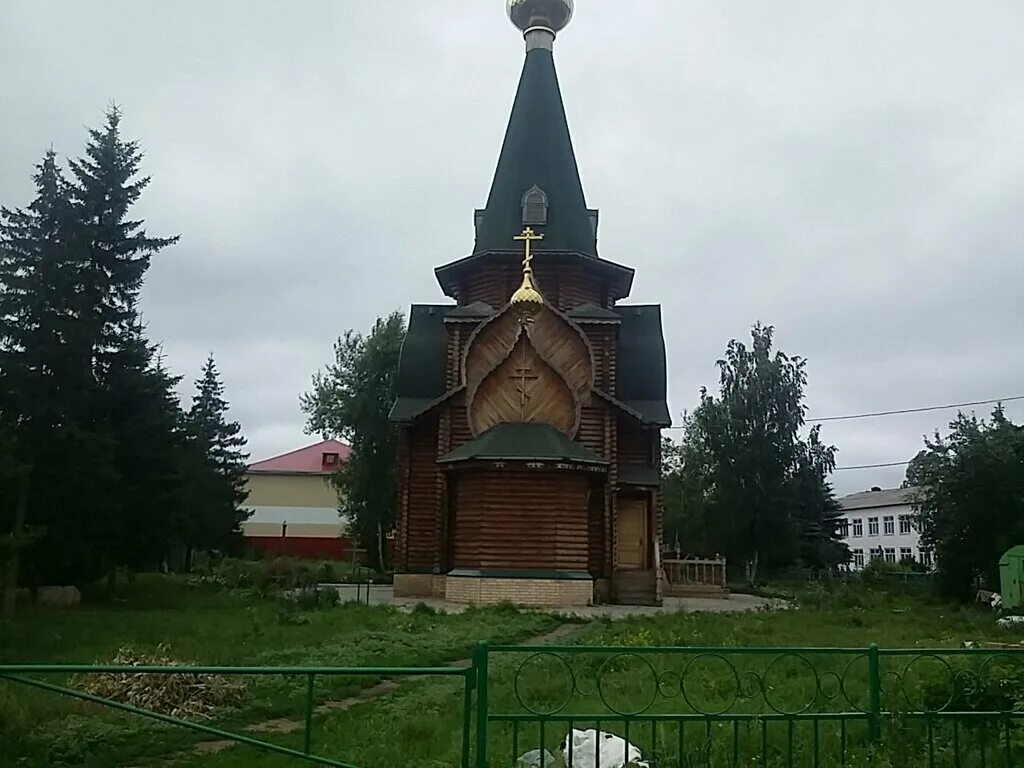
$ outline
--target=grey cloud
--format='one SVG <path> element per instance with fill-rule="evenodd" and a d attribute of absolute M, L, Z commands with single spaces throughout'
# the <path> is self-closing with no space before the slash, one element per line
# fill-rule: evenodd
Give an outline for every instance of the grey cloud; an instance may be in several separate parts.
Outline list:
<path fill-rule="evenodd" d="M 616 2 L 584 2 L 555 46 L 560 80 L 589 204 L 601 207 L 601 256 L 637 268 L 633 300 L 663 303 L 668 343 L 671 405 L 675 414 L 695 404 L 699 386 L 717 384 L 715 362 L 730 337 L 744 337 L 755 320 L 776 324 L 780 348 L 809 358 L 809 408 L 819 416 L 1022 394 L 1024 150 L 1024 9 L 1013 0 L 832 4 L 809 0 L 785 3 Z M 172 369 L 186 375 L 185 396 L 206 352 L 216 352 L 232 404 L 259 458 L 304 442 L 298 399 L 339 333 L 410 302 L 442 300 L 431 270 L 470 251 L 473 209 L 484 204 L 522 61 L 522 42 L 503 18 L 500 1 L 180 2 L 9 0 L 0 5 L 0 112 L 8 119 L 0 158 L 0 203 L 27 203 L 30 167 L 52 141 L 59 152 L 75 154 L 111 98 L 125 108 L 125 131 L 142 140 L 153 181 L 139 209 L 152 233 L 182 233 L 182 242 L 156 259 L 143 295 L 145 316 Z M 844 465 L 907 459 L 951 413 L 826 424 Z M 842 492 L 899 482 L 903 469 L 836 473 Z M 1007 409 L 1024 419 L 1024 403 Z"/>

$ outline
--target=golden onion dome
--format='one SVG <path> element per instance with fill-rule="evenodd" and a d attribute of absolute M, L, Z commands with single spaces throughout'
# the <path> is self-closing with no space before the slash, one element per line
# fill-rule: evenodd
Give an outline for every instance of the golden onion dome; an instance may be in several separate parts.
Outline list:
<path fill-rule="evenodd" d="M 534 317 L 540 311 L 544 304 L 543 297 L 534 285 L 532 269 L 528 268 L 524 270 L 522 283 L 511 297 L 510 304 L 521 316 L 527 319 Z"/>

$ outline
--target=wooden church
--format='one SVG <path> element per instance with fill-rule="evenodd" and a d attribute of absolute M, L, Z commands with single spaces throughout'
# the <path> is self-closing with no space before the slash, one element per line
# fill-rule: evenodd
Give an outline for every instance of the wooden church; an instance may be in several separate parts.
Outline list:
<path fill-rule="evenodd" d="M 671 423 L 666 402 L 665 348 L 659 306 L 619 304 L 629 296 L 634 270 L 597 255 L 598 211 L 586 206 L 552 57 L 554 35 L 570 21 L 571 0 L 509 0 L 509 15 L 526 37 L 526 59 L 485 209 L 475 211 L 475 246 L 471 254 L 434 269 L 441 291 L 455 303 L 412 306 L 398 374 L 398 397 L 391 414 L 400 429 L 397 469 L 395 596 L 421 596 L 476 603 L 507 601 L 527 605 L 585 605 L 597 602 L 660 604 L 659 555 L 662 509 L 659 490 L 661 429 Z"/>

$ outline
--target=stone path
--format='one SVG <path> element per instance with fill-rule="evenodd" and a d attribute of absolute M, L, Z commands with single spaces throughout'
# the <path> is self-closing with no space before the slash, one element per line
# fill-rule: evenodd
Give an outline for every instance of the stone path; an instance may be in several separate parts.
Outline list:
<path fill-rule="evenodd" d="M 339 700 L 328 700 L 316 706 L 314 712 L 320 715 L 347 710 L 359 704 L 372 701 L 394 692 L 414 681 L 407 679 L 403 680 L 386 679 L 361 690 L 352 696 Z M 585 624 L 567 622 L 545 633 L 520 641 L 517 645 L 543 645 L 565 640 L 583 630 Z M 281 718 L 276 718 L 248 726 L 245 730 L 255 734 L 285 734 L 299 731 L 304 728 L 304 721 Z M 240 745 L 237 741 L 225 740 L 201 741 L 188 751 L 169 756 L 162 763 L 169 764 L 188 756 L 204 756 L 218 753 Z M 466 668 L 473 662 L 469 657 L 444 663 L 445 666 Z"/>

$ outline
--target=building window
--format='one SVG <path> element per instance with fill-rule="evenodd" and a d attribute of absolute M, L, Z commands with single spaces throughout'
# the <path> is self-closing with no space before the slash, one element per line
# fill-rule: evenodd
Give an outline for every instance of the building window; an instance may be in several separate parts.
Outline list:
<path fill-rule="evenodd" d="M 883 555 L 882 547 L 877 548 L 871 548 L 869 551 L 869 556 L 870 560 L 882 559 Z"/>
<path fill-rule="evenodd" d="M 894 516 L 886 516 L 883 518 L 884 530 L 884 535 L 889 536 L 894 535 L 895 530 L 894 525 Z"/>
<path fill-rule="evenodd" d="M 850 526 L 849 521 L 844 519 L 838 522 L 837 535 L 842 538 L 848 538 L 849 534 Z"/>
<path fill-rule="evenodd" d="M 857 518 L 852 520 L 852 527 L 853 537 L 861 537 L 863 534 L 863 528 L 862 519 Z"/>
<path fill-rule="evenodd" d="M 899 515 L 899 534 L 911 534 L 911 519 L 910 515 Z"/>
<path fill-rule="evenodd" d="M 338 465 L 339 454 L 332 452 L 324 452 L 322 455 L 322 466 L 325 471 L 330 471 L 336 469 Z"/>
<path fill-rule="evenodd" d="M 868 517 L 868 536 L 879 536 L 879 525 L 877 517 Z"/>
<path fill-rule="evenodd" d="M 922 564 L 927 567 L 931 567 L 932 563 L 932 558 L 931 553 L 927 548 L 921 548 L 918 550 L 919 554 L 919 559 Z"/>
<path fill-rule="evenodd" d="M 884 552 L 884 556 L 885 562 L 890 563 L 895 563 L 896 559 L 895 548 L 885 548 Z"/>
<path fill-rule="evenodd" d="M 864 553 L 863 549 L 852 549 L 853 557 L 853 563 L 855 568 L 863 568 L 865 563 L 864 557 Z"/>
<path fill-rule="evenodd" d="M 900 562 L 912 562 L 913 560 L 912 548 L 908 547 L 901 547 L 899 551 L 900 557 Z"/>
<path fill-rule="evenodd" d="M 546 224 L 547 220 L 548 206 L 548 198 L 545 192 L 535 185 L 524 194 L 521 202 L 522 208 L 522 223 L 529 225 L 541 225 Z"/>

